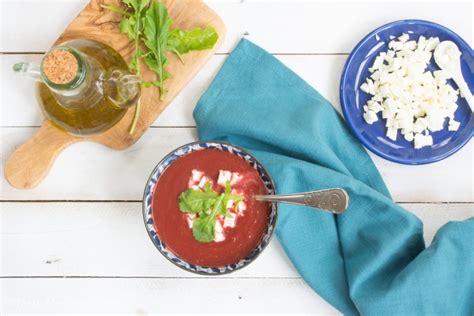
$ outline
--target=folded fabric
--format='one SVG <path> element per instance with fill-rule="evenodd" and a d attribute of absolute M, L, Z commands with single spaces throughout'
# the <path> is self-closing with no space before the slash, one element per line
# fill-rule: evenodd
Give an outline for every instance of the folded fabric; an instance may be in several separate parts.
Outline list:
<path fill-rule="evenodd" d="M 380 175 L 367 153 L 346 128 L 342 119 L 330 104 L 315 90 L 275 58 L 247 40 L 242 40 L 227 60 L 211 85 L 200 99 L 194 112 L 201 140 L 223 140 L 247 149 L 261 161 L 274 179 L 278 193 L 290 193 L 337 187 L 343 187 L 350 195 L 350 206 L 345 213 L 338 216 L 295 205 L 280 205 L 276 235 L 296 268 L 309 285 L 322 297 L 344 314 L 353 315 L 474 315 L 474 218 L 461 222 L 450 222 L 439 230 L 430 247 L 425 249 L 422 224 L 418 218 L 394 203 Z"/>

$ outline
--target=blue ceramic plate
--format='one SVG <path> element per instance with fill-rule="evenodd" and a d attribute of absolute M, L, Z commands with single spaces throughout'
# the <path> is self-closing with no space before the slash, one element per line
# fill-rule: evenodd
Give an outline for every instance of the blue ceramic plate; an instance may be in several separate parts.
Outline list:
<path fill-rule="evenodd" d="M 211 149 L 225 151 L 237 156 L 244 160 L 259 173 L 261 179 L 266 187 L 268 194 L 275 194 L 274 184 L 268 173 L 260 163 L 251 155 L 242 149 L 224 142 L 195 142 L 180 147 L 168 154 L 155 168 L 152 172 L 147 182 L 144 193 L 143 202 L 143 215 L 146 229 L 153 243 L 163 256 L 180 268 L 195 273 L 209 275 L 217 275 L 226 274 L 242 268 L 253 262 L 256 258 L 265 248 L 268 244 L 275 228 L 277 217 L 277 204 L 272 202 L 267 228 L 265 233 L 256 248 L 249 253 L 246 257 L 235 263 L 225 266 L 210 267 L 194 265 L 180 258 L 169 250 L 166 245 L 160 238 L 155 229 L 154 220 L 152 214 L 152 204 L 154 189 L 159 180 L 162 173 L 175 161 L 181 157 L 196 151 Z"/>
<path fill-rule="evenodd" d="M 371 125 L 367 124 L 363 118 L 363 108 L 370 96 L 360 90 L 360 86 L 370 74 L 368 70 L 379 53 L 388 50 L 388 43 L 394 38 L 406 33 L 410 35 L 410 40 L 418 40 L 419 36 L 430 37 L 439 37 L 440 41 L 447 40 L 454 41 L 462 53 L 461 60 L 463 75 L 469 86 L 470 90 L 474 92 L 474 54 L 472 49 L 465 41 L 452 31 L 440 25 L 431 22 L 419 20 L 403 20 L 390 23 L 375 30 L 360 41 L 351 53 L 347 61 L 341 78 L 340 91 L 341 107 L 347 123 L 357 138 L 370 150 L 381 157 L 395 162 L 414 165 L 430 163 L 441 160 L 453 154 L 466 144 L 472 138 L 474 125 L 474 116 L 465 99 L 460 97 L 457 102 L 458 108 L 455 114 L 455 120 L 461 122 L 458 131 L 452 132 L 448 131 L 446 119 L 445 129 L 432 133 L 433 139 L 433 145 L 414 150 L 414 143 L 406 141 L 399 131 L 396 142 L 384 136 L 386 132 L 385 123 L 379 112 L 379 120 Z M 439 69 L 432 58 L 428 69 L 432 71 Z M 457 88 L 454 83 L 450 82 L 453 87 Z"/>

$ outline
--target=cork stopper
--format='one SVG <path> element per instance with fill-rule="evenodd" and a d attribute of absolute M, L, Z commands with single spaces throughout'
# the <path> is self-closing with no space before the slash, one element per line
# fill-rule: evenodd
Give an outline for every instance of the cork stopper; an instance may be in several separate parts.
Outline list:
<path fill-rule="evenodd" d="M 56 84 L 66 84 L 70 82 L 75 78 L 78 71 L 78 62 L 75 56 L 71 52 L 64 50 L 58 49 L 54 50 L 46 55 L 42 63 L 42 69 L 44 74 L 48 80 Z"/>

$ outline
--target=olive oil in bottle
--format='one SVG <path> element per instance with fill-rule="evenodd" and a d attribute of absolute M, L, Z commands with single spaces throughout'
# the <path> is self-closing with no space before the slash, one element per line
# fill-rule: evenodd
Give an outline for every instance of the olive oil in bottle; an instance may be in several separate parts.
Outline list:
<path fill-rule="evenodd" d="M 82 39 L 68 41 L 50 50 L 43 59 L 40 65 L 29 63 L 19 63 L 14 66 L 14 70 L 31 75 L 38 79 L 37 88 L 38 101 L 46 118 L 59 128 L 74 135 L 89 135 L 103 132 L 115 125 L 124 115 L 127 109 L 138 101 L 140 91 L 139 78 L 131 74 L 126 63 L 117 51 L 106 45 L 96 41 Z"/>

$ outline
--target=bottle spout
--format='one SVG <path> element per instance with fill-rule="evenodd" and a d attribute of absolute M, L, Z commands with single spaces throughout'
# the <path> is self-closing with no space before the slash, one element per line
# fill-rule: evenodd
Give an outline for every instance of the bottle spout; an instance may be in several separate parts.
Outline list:
<path fill-rule="evenodd" d="M 21 62 L 13 65 L 13 71 L 33 78 L 39 81 L 41 81 L 41 69 L 39 64 L 30 62 Z"/>

